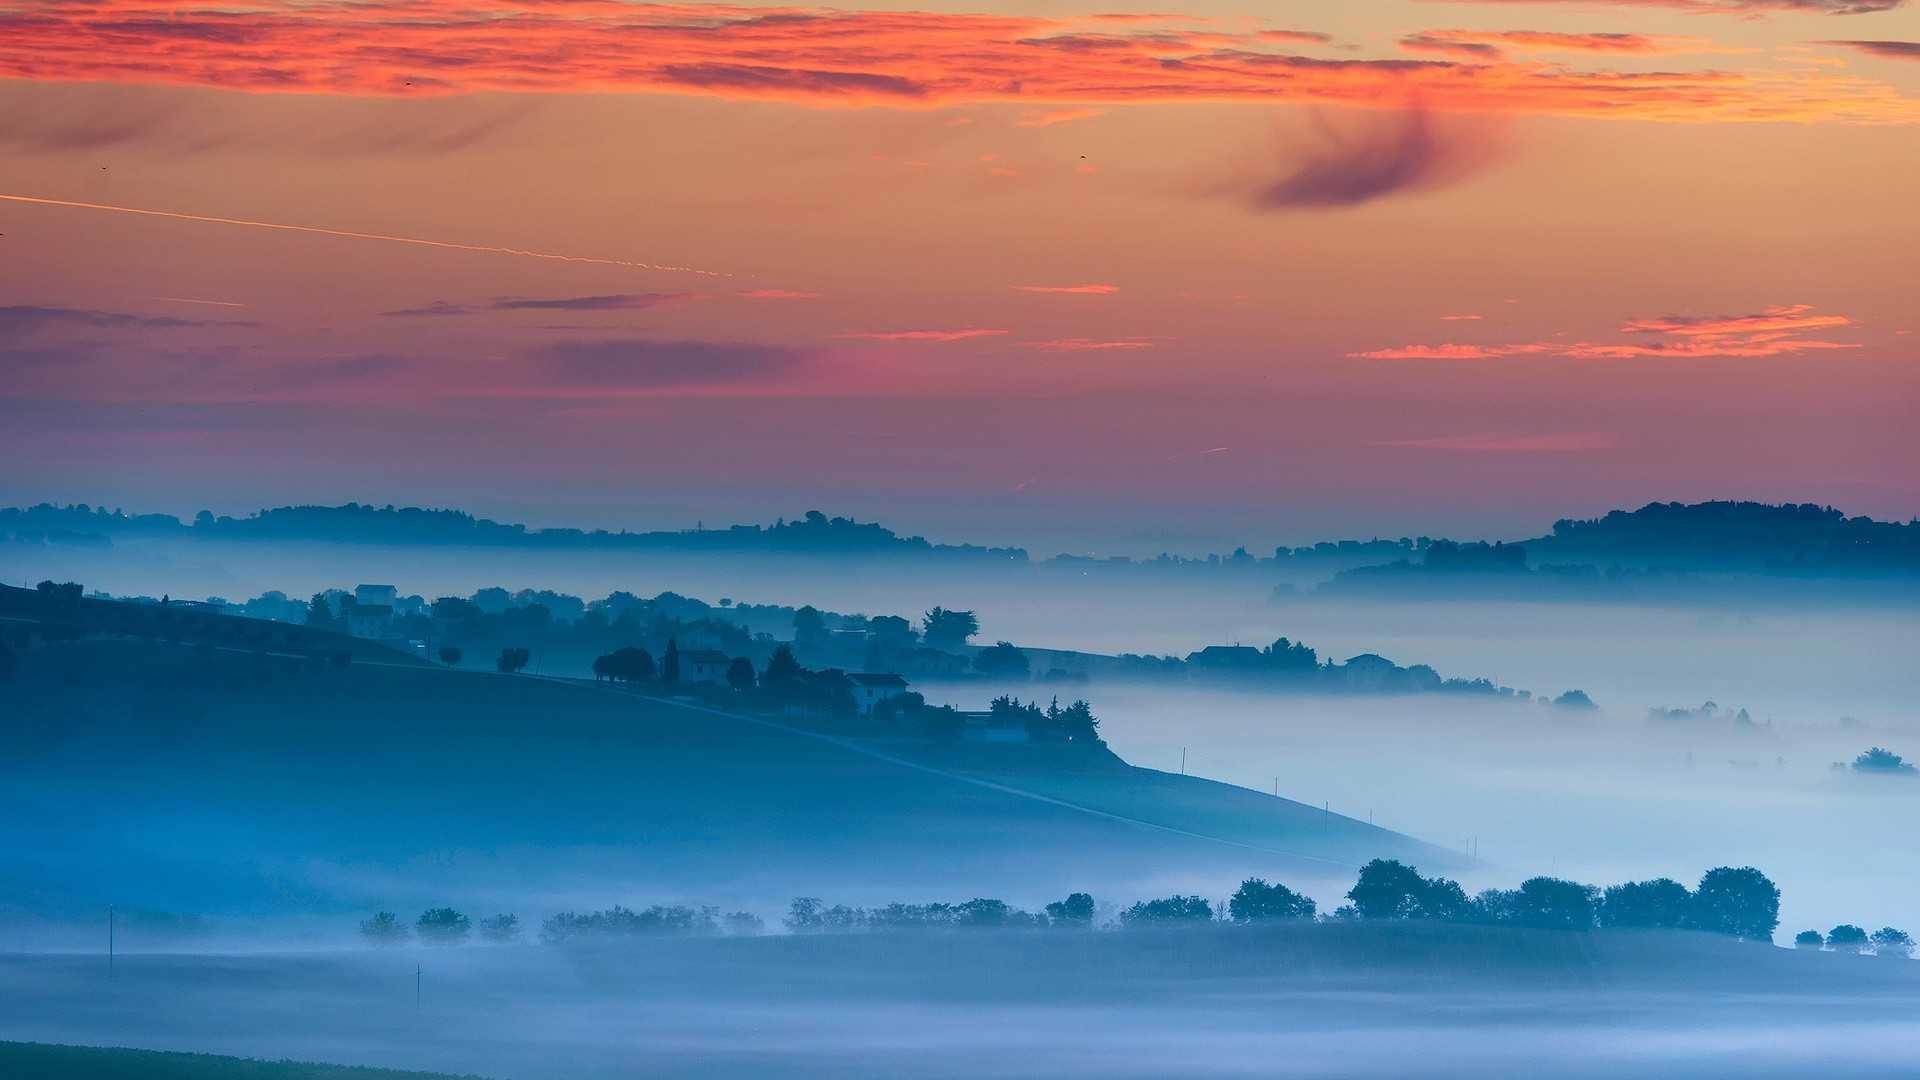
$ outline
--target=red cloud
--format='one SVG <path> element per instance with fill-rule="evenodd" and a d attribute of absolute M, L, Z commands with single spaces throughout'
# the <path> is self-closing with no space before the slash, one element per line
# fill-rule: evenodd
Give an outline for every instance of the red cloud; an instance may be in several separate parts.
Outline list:
<path fill-rule="evenodd" d="M 1410 51 L 1462 56 L 1475 59 L 1499 59 L 1508 48 L 1524 52 L 1581 52 L 1650 55 L 1664 55 L 1748 51 L 1719 46 L 1706 38 L 1618 33 L 1576 33 L 1520 30 L 1498 31 L 1447 29 L 1423 31 L 1403 37 L 1399 44 Z"/>
<path fill-rule="evenodd" d="M 48 3 L 0 15 L 0 78 L 192 85 L 261 92 L 396 95 L 497 92 L 665 92 L 836 106 L 929 106 L 996 101 L 1069 106 L 1178 101 L 1313 102 L 1371 106 L 1417 98 L 1431 108 L 1683 120 L 1920 122 L 1920 103 L 1887 84 L 1825 71 L 1584 72 L 1533 63 L 1314 58 L 1275 50 L 1300 40 L 1301 31 L 1199 31 L 1122 22 L 986 14 L 629 3 L 612 0 L 402 0 L 378 5 L 345 0 L 260 0 L 243 10 L 178 6 L 162 0 L 97 0 L 85 3 Z"/>
<path fill-rule="evenodd" d="M 1646 342 L 1535 342 L 1483 345 L 1451 343 L 1432 345 L 1415 344 L 1347 354 L 1352 358 L 1386 360 L 1446 360 L 1467 361 L 1529 356 L 1549 356 L 1583 360 L 1647 358 L 1759 358 L 1794 355 L 1807 352 L 1858 349 L 1859 345 L 1801 337 L 1810 331 L 1854 325 L 1846 315 L 1813 315 L 1809 305 L 1771 307 L 1758 314 L 1731 316 L 1669 316 L 1630 320 L 1621 327 L 1621 333 L 1659 335 L 1669 339 Z"/>

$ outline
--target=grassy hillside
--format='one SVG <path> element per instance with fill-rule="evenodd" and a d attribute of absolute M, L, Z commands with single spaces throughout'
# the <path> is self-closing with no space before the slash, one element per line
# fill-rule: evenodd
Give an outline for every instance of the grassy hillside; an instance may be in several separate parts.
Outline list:
<path fill-rule="evenodd" d="M 1017 756 L 868 746 L 581 684 L 402 665 L 313 665 L 199 647 L 88 639 L 25 653 L 13 682 L 0 685 L 0 841 L 34 874 L 5 878 L 0 904 L 31 909 L 117 902 L 175 912 L 262 913 L 302 908 L 415 910 L 432 902 L 517 911 L 669 900 L 767 906 L 801 893 L 859 902 L 990 894 L 1031 905 L 1077 889 L 1136 891 L 1183 879 L 1227 882 L 1247 873 L 1344 882 L 1365 858 L 1392 854 L 1436 865 L 1440 855 L 1403 837 L 1287 801 L 1196 779 L 1113 765 L 1076 771 Z"/>
<path fill-rule="evenodd" d="M 284 1061 L 269 1061 L 203 1054 L 175 1053 L 104 1047 L 88 1047 L 0 1041 L 0 1074 L 15 1080 L 454 1080 L 446 1074 L 417 1072 Z"/>

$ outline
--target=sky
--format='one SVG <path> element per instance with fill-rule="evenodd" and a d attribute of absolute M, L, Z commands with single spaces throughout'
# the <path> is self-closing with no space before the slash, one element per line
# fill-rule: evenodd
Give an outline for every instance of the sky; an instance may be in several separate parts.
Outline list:
<path fill-rule="evenodd" d="M 1896 520 L 1920 514 L 1920 304 L 1920 7 L 1903 0 L 1376 0 L 1354 3 L 869 3 L 839 8 L 524 0 L 193 4 L 66 0 L 0 5 L 0 455 L 0 502 L 75 501 L 177 513 L 350 500 L 453 506 L 531 523 L 648 528 L 764 520 L 818 506 L 946 539 L 1100 551 L 1202 550 L 1371 535 L 1526 536 L 1559 518 L 1665 498 L 1815 501 Z"/>

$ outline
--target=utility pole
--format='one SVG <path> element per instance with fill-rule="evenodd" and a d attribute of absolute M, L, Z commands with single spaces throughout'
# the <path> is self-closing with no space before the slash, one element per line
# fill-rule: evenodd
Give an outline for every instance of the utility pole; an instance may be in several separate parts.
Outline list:
<path fill-rule="evenodd" d="M 419 1010 L 421 1003 L 421 965 L 416 961 L 416 1011 Z"/>
<path fill-rule="evenodd" d="M 115 910 L 111 904 L 108 911 L 109 919 L 108 923 L 109 935 L 109 979 L 113 980 L 115 972 Z"/>
<path fill-rule="evenodd" d="M 1184 776 L 1186 772 L 1187 748 L 1183 746 L 1181 749 L 1181 757 L 1180 774 Z"/>

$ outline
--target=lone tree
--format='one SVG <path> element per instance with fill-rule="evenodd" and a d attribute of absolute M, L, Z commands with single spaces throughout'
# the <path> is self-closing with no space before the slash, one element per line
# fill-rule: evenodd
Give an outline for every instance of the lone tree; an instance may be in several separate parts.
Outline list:
<path fill-rule="evenodd" d="M 1518 892 L 1517 921 L 1519 925 L 1540 929 L 1589 930 L 1594 926 L 1600 892 L 1592 886 L 1550 877 L 1535 877 L 1522 883 Z"/>
<path fill-rule="evenodd" d="M 409 936 L 408 928 L 394 913 L 382 911 L 361 922 L 359 928 L 363 937 L 373 944 L 384 946 L 403 944 Z"/>
<path fill-rule="evenodd" d="M 1244 880 L 1228 902 L 1229 918 L 1236 923 L 1249 923 L 1288 920 L 1312 920 L 1316 914 L 1316 903 L 1311 899 L 1294 892 L 1283 884 L 1269 884 L 1259 877 Z"/>
<path fill-rule="evenodd" d="M 751 661 L 745 657 L 736 657 L 731 660 L 726 673 L 726 681 L 733 690 L 743 692 L 751 690 L 756 686 L 756 674 Z"/>
<path fill-rule="evenodd" d="M 1841 953 L 1859 954 L 1865 950 L 1869 941 L 1869 936 L 1863 928 L 1850 924 L 1841 924 L 1833 928 L 1827 935 L 1827 944 L 1833 951 Z"/>
<path fill-rule="evenodd" d="M 1799 932 L 1794 939 L 1794 948 L 1802 950 L 1820 950 L 1824 944 L 1824 937 L 1819 931 L 1810 929 Z"/>
<path fill-rule="evenodd" d="M 438 651 L 438 657 L 442 663 L 450 667 L 458 664 L 464 654 L 460 648 L 451 646 L 442 646 Z"/>
<path fill-rule="evenodd" d="M 769 689 L 779 688 L 798 681 L 804 677 L 805 671 L 798 663 L 790 647 L 783 645 L 776 647 L 769 660 L 760 681 L 762 686 Z"/>
<path fill-rule="evenodd" d="M 985 649 L 974 656 L 973 667 L 983 675 L 996 678 L 1025 679 L 1030 677 L 1031 663 L 1027 654 L 1009 642 L 1002 640 L 990 648 Z"/>
<path fill-rule="evenodd" d="M 1052 925 L 1070 928 L 1091 928 L 1095 912 L 1094 898 L 1088 893 L 1076 892 L 1068 895 L 1065 899 L 1047 904 L 1044 910 Z"/>
<path fill-rule="evenodd" d="M 1779 890 L 1767 876 L 1753 867 L 1730 868 L 1721 867 L 1707 871 L 1695 892 L 1694 923 L 1700 929 L 1752 941 L 1770 941 L 1779 921 Z"/>
<path fill-rule="evenodd" d="M 442 907 L 425 910 L 416 921 L 416 933 L 422 942 L 431 945 L 456 945 L 464 943 L 471 929 L 471 921 L 467 916 L 454 909 Z"/>
<path fill-rule="evenodd" d="M 530 651 L 523 647 L 508 647 L 501 650 L 496 660 L 496 671 L 503 673 L 515 673 L 523 669 L 530 661 Z"/>
<path fill-rule="evenodd" d="M 679 650 L 676 639 L 669 637 L 660 665 L 660 680 L 669 685 L 679 683 L 681 676 L 681 666 Z"/>
<path fill-rule="evenodd" d="M 1920 772 L 1915 765 L 1906 761 L 1900 754 L 1876 746 L 1858 755 L 1851 764 L 1852 771 L 1876 775 L 1914 776 Z"/>
<path fill-rule="evenodd" d="M 1608 887 L 1601 898 L 1598 916 L 1601 926 L 1612 928 L 1681 928 L 1690 922 L 1694 900 L 1692 893 L 1681 884 L 1666 877 L 1647 881 L 1626 883 Z"/>
<path fill-rule="evenodd" d="M 968 639 L 979 632 L 978 620 L 974 612 L 950 610 L 938 606 L 925 613 L 923 620 L 922 639 L 928 647 L 945 651 L 956 651 L 965 647 Z"/>
<path fill-rule="evenodd" d="M 1914 947 L 1914 941 L 1906 932 L 1890 927 L 1884 927 L 1870 935 L 1875 955 L 1895 959 L 1911 959 Z"/>
<path fill-rule="evenodd" d="M 631 646 L 626 646 L 595 659 L 592 668 L 596 681 L 603 678 L 619 681 L 634 682 L 652 678 L 655 670 L 652 656 L 643 649 Z"/>

